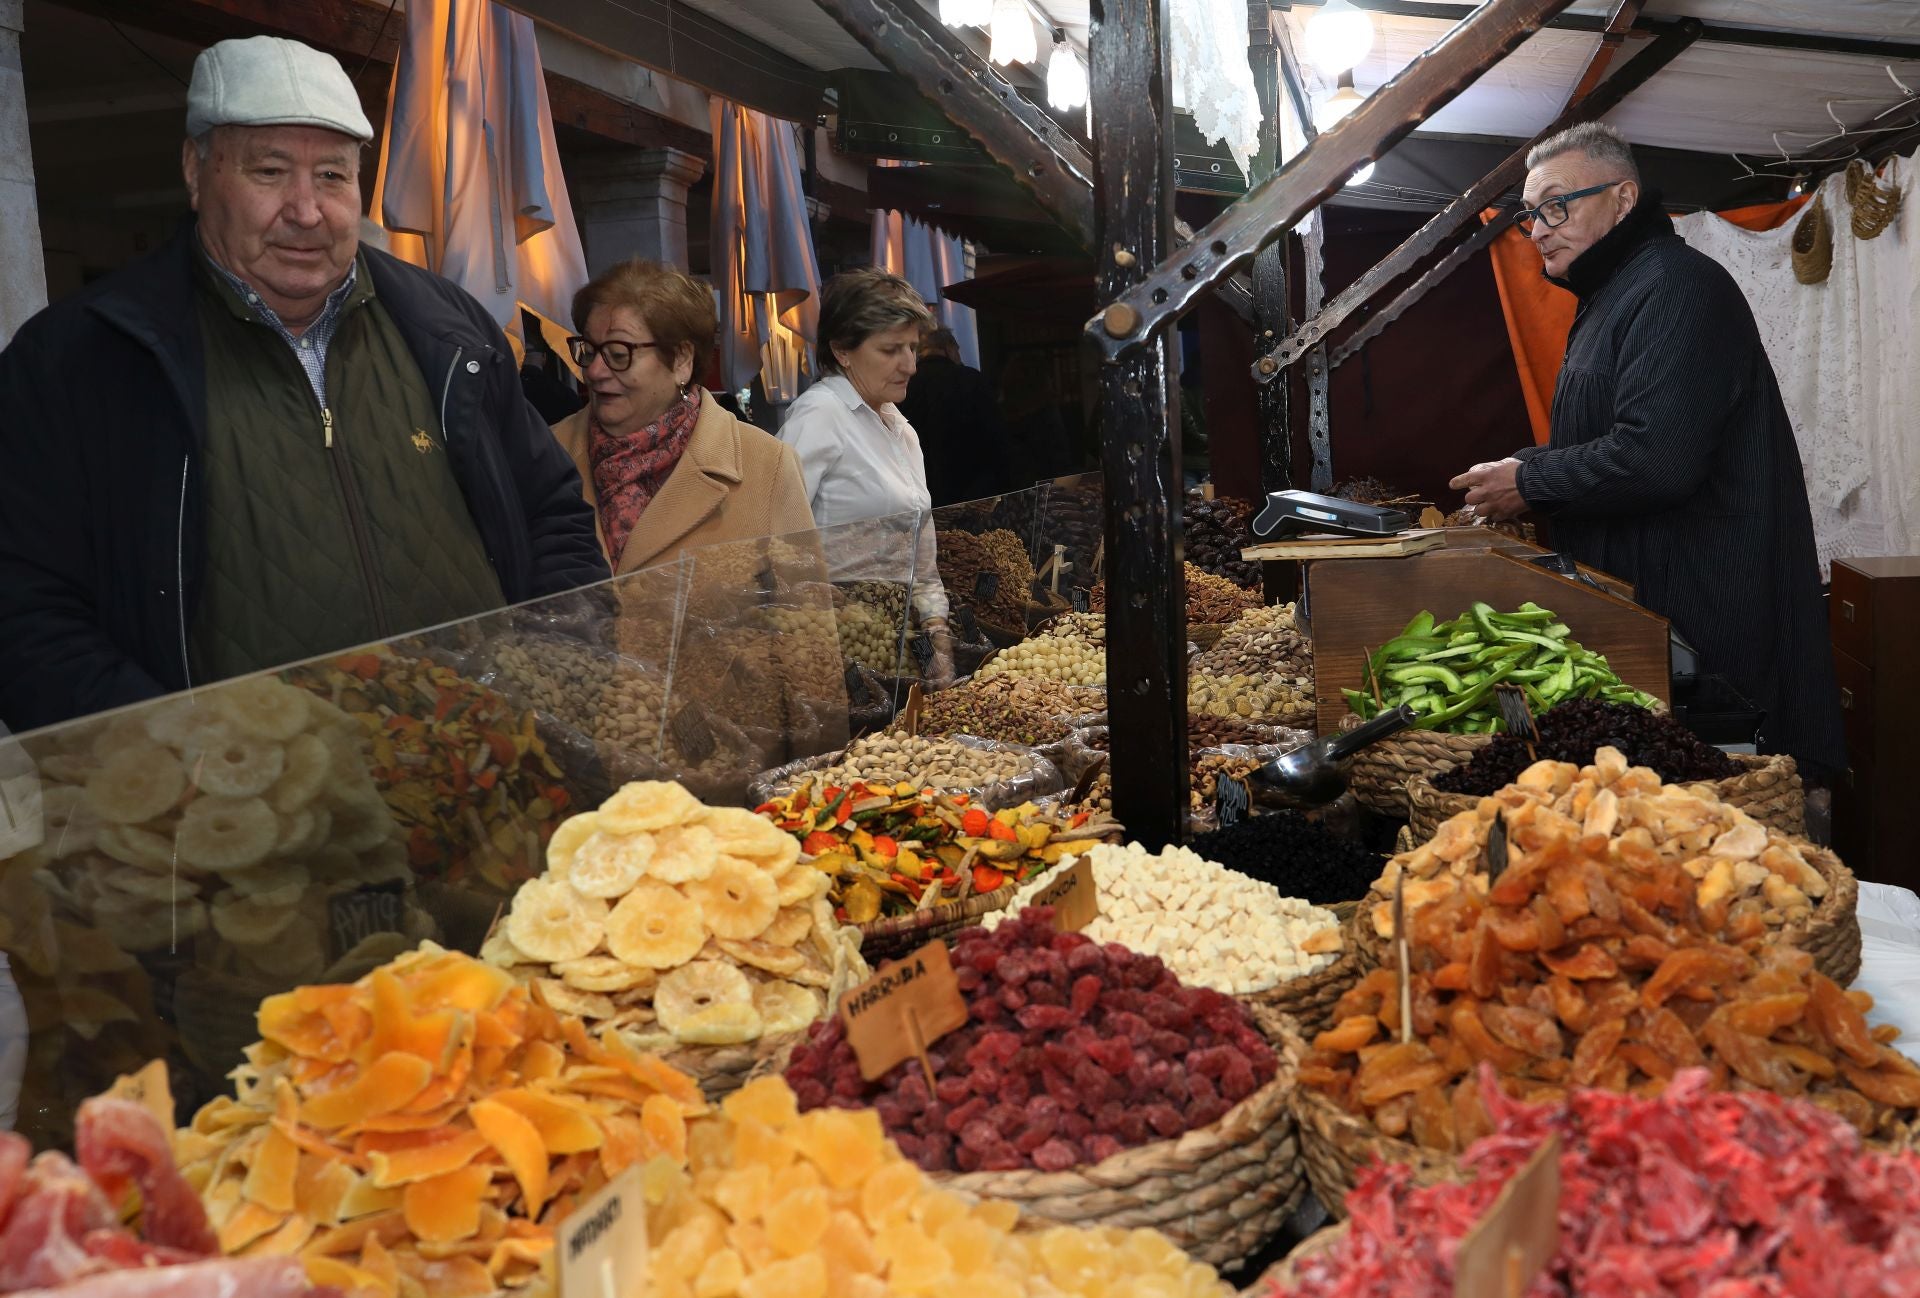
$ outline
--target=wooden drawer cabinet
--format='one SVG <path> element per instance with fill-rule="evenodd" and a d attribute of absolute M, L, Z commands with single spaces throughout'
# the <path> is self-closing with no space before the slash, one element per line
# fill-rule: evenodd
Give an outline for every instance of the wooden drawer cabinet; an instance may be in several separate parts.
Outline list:
<path fill-rule="evenodd" d="M 1920 557 L 1836 559 L 1831 566 L 1830 628 L 1850 765 L 1834 789 L 1835 847 L 1861 877 L 1920 890 L 1920 817 L 1914 804 L 1920 791 Z"/>

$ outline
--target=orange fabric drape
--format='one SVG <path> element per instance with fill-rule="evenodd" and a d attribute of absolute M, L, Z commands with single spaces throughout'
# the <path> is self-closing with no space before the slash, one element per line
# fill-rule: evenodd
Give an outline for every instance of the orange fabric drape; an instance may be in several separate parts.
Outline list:
<path fill-rule="evenodd" d="M 1489 251 L 1535 443 L 1544 444 L 1549 440 L 1551 400 L 1577 305 L 1574 295 L 1547 282 L 1541 274 L 1539 256 L 1518 229 L 1508 229 L 1493 241 Z M 1803 197 L 1779 203 L 1758 205 L 1718 213 L 1721 218 L 1748 230 L 1762 231 L 1776 228 L 1790 219 L 1807 200 Z"/>

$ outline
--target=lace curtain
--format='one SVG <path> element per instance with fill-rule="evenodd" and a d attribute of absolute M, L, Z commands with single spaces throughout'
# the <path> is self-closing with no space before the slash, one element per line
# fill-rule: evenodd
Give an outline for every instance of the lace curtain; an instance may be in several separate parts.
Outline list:
<path fill-rule="evenodd" d="M 1832 271 L 1824 283 L 1803 286 L 1794 277 L 1789 253 L 1796 220 L 1765 233 L 1743 230 L 1709 214 L 1688 215 L 1675 223 L 1684 239 L 1725 266 L 1738 282 L 1754 313 L 1799 443 L 1822 569 L 1835 557 L 1920 553 L 1920 298 L 1920 205 L 1911 191 L 1916 170 L 1911 159 L 1894 159 L 1887 175 L 1909 194 L 1898 220 L 1874 240 L 1860 241 L 1850 232 L 1843 176 L 1829 177 L 1820 191 L 1835 228 Z"/>
<path fill-rule="evenodd" d="M 1169 39 L 1174 104 L 1191 112 L 1202 137 L 1225 145 L 1234 156 L 1244 176 L 1251 176 L 1251 160 L 1258 151 L 1261 110 L 1248 56 L 1247 12 L 1243 0 L 1171 0 Z"/>

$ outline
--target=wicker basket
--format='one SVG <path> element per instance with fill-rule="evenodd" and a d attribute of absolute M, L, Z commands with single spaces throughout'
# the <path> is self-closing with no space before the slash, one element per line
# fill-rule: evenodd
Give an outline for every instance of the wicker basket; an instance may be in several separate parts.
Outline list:
<path fill-rule="evenodd" d="M 1303 1240 L 1284 1258 L 1265 1271 L 1255 1283 L 1242 1291 L 1246 1298 L 1267 1298 L 1278 1285 L 1296 1286 L 1300 1279 L 1299 1270 L 1301 1264 L 1316 1255 L 1337 1247 L 1346 1234 L 1348 1228 L 1342 1223 L 1321 1229 Z"/>
<path fill-rule="evenodd" d="M 765 1037 L 753 1042 L 731 1045 L 683 1048 L 659 1054 L 662 1061 L 694 1078 L 708 1102 L 715 1104 L 738 1089 L 753 1077 L 773 1066 L 782 1067 L 796 1045 L 805 1039 L 806 1029 L 795 1032 Z"/>
<path fill-rule="evenodd" d="M 1409 729 L 1367 747 L 1353 757 L 1349 771 L 1349 787 L 1362 804 L 1381 814 L 1403 818 L 1408 814 L 1407 784 L 1415 776 L 1431 777 L 1467 762 L 1493 738 L 1488 735 L 1463 735 L 1423 729 Z M 1351 713 L 1341 723 L 1342 731 L 1355 729 L 1362 721 Z"/>
<path fill-rule="evenodd" d="M 1348 944 L 1344 930 L 1342 953 L 1329 965 L 1313 973 L 1287 980 L 1272 988 L 1235 997 L 1262 1018 L 1271 1013 L 1292 1018 L 1304 1040 L 1309 1041 L 1328 1026 L 1333 1008 L 1342 996 L 1357 982 L 1363 971 L 1360 959 Z M 1344 928 L 1351 912 L 1335 911 Z"/>
<path fill-rule="evenodd" d="M 1719 800 L 1741 810 L 1762 825 L 1798 839 L 1805 836 L 1805 796 L 1795 760 L 1789 755 L 1758 756 L 1737 754 L 1732 759 L 1743 768 L 1740 774 L 1722 780 L 1697 782 Z M 1443 821 L 1460 812 L 1472 810 L 1480 802 L 1477 795 L 1440 792 L 1425 775 L 1414 777 L 1407 785 L 1408 819 L 1416 844 L 1429 840 Z"/>
<path fill-rule="evenodd" d="M 1225 1271 L 1240 1264 L 1283 1228 L 1307 1189 L 1290 1105 L 1296 1072 L 1304 1047 L 1292 1024 L 1279 1015 L 1258 1011 L 1262 1028 L 1275 1043 L 1280 1066 L 1274 1079 L 1213 1124 L 1178 1137 L 1125 1150 L 1097 1164 L 1054 1173 L 1026 1170 L 931 1175 L 945 1187 L 983 1198 L 1005 1199 L 1018 1205 L 1035 1229 L 1050 1224 L 1156 1228 L 1195 1258 Z"/>
<path fill-rule="evenodd" d="M 1858 880 L 1833 852 L 1804 841 L 1797 846 L 1828 883 L 1828 891 L 1808 919 L 1778 929 L 1771 940 L 1801 948 L 1813 955 L 1817 970 L 1843 987 L 1850 986 L 1859 973 L 1861 958 L 1861 932 L 1857 912 Z M 1376 933 L 1370 917 L 1373 907 L 1390 899 L 1377 891 L 1361 901 L 1343 935 L 1356 958 L 1360 976 L 1388 960 L 1390 942 Z"/>
<path fill-rule="evenodd" d="M 880 918 L 858 926 L 861 934 L 861 955 L 872 965 L 904 955 L 936 939 L 944 939 L 960 929 L 978 924 L 985 915 L 1005 908 L 1016 892 L 1018 885 L 1009 883 L 998 889 L 952 902 L 945 902 L 911 914 Z"/>
<path fill-rule="evenodd" d="M 1232 623 L 1203 623 L 1189 621 L 1186 630 L 1188 641 L 1203 651 L 1215 647 L 1231 627 Z"/>
<path fill-rule="evenodd" d="M 1347 1194 L 1353 1189 L 1360 1167 L 1375 1160 L 1410 1164 L 1417 1184 L 1431 1184 L 1454 1175 L 1455 1156 L 1421 1148 L 1407 1141 L 1383 1135 L 1367 1118 L 1350 1113 L 1322 1092 L 1302 1087 L 1295 1090 L 1293 1107 L 1306 1174 L 1316 1196 L 1334 1217 L 1345 1218 Z"/>

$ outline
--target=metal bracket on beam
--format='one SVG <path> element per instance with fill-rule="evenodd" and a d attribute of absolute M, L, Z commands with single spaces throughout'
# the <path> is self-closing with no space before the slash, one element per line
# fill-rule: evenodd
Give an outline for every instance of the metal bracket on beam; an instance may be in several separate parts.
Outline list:
<path fill-rule="evenodd" d="M 1534 145 L 1578 122 L 1601 116 L 1658 73 L 1699 37 L 1701 25 L 1691 18 L 1682 20 L 1576 104 L 1569 105 L 1558 118 L 1440 212 L 1280 344 L 1255 363 L 1252 372 L 1256 382 L 1267 383 L 1314 348 L 1389 283 L 1408 272 L 1526 176 L 1526 156 Z"/>
<path fill-rule="evenodd" d="M 1357 168 L 1381 154 L 1572 2 L 1568 0 L 1488 0 L 1286 167 L 1208 224 L 1194 240 L 1091 320 L 1085 330 L 1109 365 L 1140 347 L 1204 293 L 1249 260 L 1269 241 L 1342 187 Z M 870 0 L 835 0 L 839 3 L 874 3 Z"/>
<path fill-rule="evenodd" d="M 842 27 L 892 70 L 917 84 L 929 100 L 975 138 L 1083 247 L 1093 248 L 1095 223 L 1092 161 L 1078 141 L 995 70 L 991 63 L 945 32 L 919 8 L 892 0 L 816 0 Z"/>

